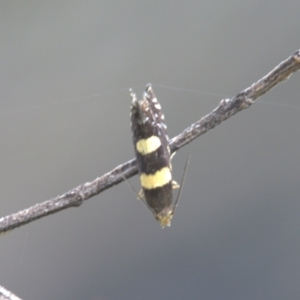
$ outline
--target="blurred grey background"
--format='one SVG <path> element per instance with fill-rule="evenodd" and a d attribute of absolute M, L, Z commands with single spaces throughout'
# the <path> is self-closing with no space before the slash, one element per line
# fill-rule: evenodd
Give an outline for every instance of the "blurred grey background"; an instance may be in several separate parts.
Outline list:
<path fill-rule="evenodd" d="M 1 217 L 63 193 L 85 182 L 92 180 L 133 157 L 133 149 L 129 124 L 130 86 L 140 97 L 148 81 L 152 83 L 166 117 L 171 138 L 215 108 L 223 97 L 231 97 L 257 80 L 299 48 L 299 1 L 255 1 L 2 1 L 0 5 L 1 46 L 0 51 L 0 203 Z M 179 151 L 173 160 L 174 178 L 180 182 L 187 155 L 191 154 L 191 161 L 181 199 L 170 228 L 161 229 L 151 214 L 136 198 L 131 189 L 123 183 L 87 201 L 79 208 L 72 208 L 34 222 L 0 238 L 0 284 L 25 299 L 144 299 L 298 299 L 300 291 L 300 210 L 299 111 L 300 74 L 295 74 L 286 82 L 265 95 L 251 108 L 238 114 Z M 138 177 L 130 179 L 138 191 Z"/>

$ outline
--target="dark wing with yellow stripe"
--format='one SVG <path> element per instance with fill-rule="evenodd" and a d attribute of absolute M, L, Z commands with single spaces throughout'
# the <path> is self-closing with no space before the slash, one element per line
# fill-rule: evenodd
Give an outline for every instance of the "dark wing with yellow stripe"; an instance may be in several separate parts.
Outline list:
<path fill-rule="evenodd" d="M 141 100 L 137 100 L 136 95 L 131 91 L 132 102 L 131 107 L 131 123 L 133 140 L 141 183 L 146 204 L 160 223 L 162 227 L 169 226 L 174 210 L 172 203 L 173 196 L 172 187 L 171 161 L 170 150 L 168 145 L 169 139 L 166 130 L 165 118 L 161 110 L 161 106 L 154 94 L 152 86 L 148 84 Z"/>

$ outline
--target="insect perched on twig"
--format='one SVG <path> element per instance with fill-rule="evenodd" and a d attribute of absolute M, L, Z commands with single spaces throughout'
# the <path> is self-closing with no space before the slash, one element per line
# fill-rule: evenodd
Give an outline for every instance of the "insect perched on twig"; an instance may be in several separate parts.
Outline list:
<path fill-rule="evenodd" d="M 170 226 L 172 217 L 176 208 L 181 192 L 181 188 L 172 178 L 171 154 L 169 146 L 169 139 L 166 130 L 165 118 L 161 110 L 161 106 L 154 94 L 152 87 L 148 84 L 141 100 L 137 100 L 136 96 L 131 89 L 130 92 L 132 98 L 131 111 L 131 124 L 133 140 L 142 189 L 138 196 L 149 209 L 160 223 L 162 227 Z M 176 201 L 173 201 L 173 188 L 180 188 Z"/>

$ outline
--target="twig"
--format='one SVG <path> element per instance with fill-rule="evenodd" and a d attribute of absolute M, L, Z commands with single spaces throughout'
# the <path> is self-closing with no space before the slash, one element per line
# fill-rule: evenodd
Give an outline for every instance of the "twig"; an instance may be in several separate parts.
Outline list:
<path fill-rule="evenodd" d="M 3 287 L 1 285 L 0 288 L 0 300 L 23 300 L 21 299 L 14 294 L 9 291 Z"/>
<path fill-rule="evenodd" d="M 299 70 L 300 66 L 300 50 L 298 50 L 261 79 L 249 87 L 230 99 L 222 99 L 218 107 L 195 123 L 190 126 L 177 136 L 170 141 L 170 146 L 171 152 L 176 151 L 198 137 L 238 112 L 251 106 L 256 99 L 281 82 L 288 79 L 291 74 Z M 84 201 L 121 182 L 126 178 L 129 178 L 137 174 L 136 160 L 134 159 L 119 166 L 107 173 L 91 182 L 86 183 L 79 186 L 62 195 L 47 201 L 35 205 L 29 208 L 7 216 L 0 219 L 0 234 L 18 227 L 43 217 L 71 207 L 80 206 Z"/>

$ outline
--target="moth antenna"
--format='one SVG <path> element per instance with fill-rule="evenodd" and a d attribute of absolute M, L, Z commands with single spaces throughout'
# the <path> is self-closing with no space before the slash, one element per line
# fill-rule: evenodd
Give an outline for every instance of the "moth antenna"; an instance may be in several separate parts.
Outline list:
<path fill-rule="evenodd" d="M 181 181 L 180 186 L 176 200 L 174 204 L 174 209 L 173 207 L 172 215 L 173 215 L 178 204 L 178 202 L 181 196 L 182 190 L 184 183 L 186 175 L 186 170 L 187 172 L 188 165 L 190 161 L 191 154 L 190 153 L 186 161 L 183 173 L 183 176 Z"/>
<path fill-rule="evenodd" d="M 140 193 L 137 193 L 137 192 L 131 183 L 124 175 L 120 175 L 127 184 L 133 191 L 137 197 L 150 211 L 154 213 L 154 212 L 151 207 L 149 207 L 142 197 L 141 198 Z"/>
<path fill-rule="evenodd" d="M 143 201 L 143 200 L 137 192 L 133 186 L 127 178 L 123 175 L 120 176 L 123 178 L 123 179 L 127 184 L 133 191 L 136 195 L 139 200 Z"/>

